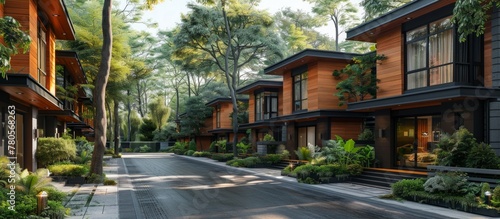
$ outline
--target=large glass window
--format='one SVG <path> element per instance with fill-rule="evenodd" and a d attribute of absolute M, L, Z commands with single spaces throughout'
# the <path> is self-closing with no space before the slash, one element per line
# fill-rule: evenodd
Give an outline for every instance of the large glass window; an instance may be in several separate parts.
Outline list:
<path fill-rule="evenodd" d="M 308 87 L 307 84 L 308 74 L 309 73 L 306 72 L 299 74 L 293 76 L 293 85 L 294 83 L 293 90 L 293 100 L 294 104 L 293 109 L 294 111 L 303 110 L 307 110 L 308 106 L 308 90 L 307 92 Z"/>
<path fill-rule="evenodd" d="M 315 138 L 315 126 L 309 126 L 307 127 L 302 127 L 298 128 L 298 147 L 307 147 L 310 145 L 316 145 Z"/>
<path fill-rule="evenodd" d="M 276 92 L 272 92 L 264 91 L 266 92 L 261 92 L 256 94 L 255 99 L 256 102 L 255 107 L 256 117 L 256 121 L 268 119 L 273 118 L 278 116 L 278 93 Z"/>
<path fill-rule="evenodd" d="M 408 90 L 453 82 L 454 42 L 454 31 L 453 24 L 450 17 L 446 17 L 417 28 L 410 30 L 406 32 L 406 89 Z"/>
<path fill-rule="evenodd" d="M 37 42 L 38 42 L 37 50 L 38 58 L 38 82 L 44 87 L 46 87 L 47 61 L 47 55 L 48 57 L 47 48 L 47 35 L 42 23 L 40 21 L 38 30 L 39 29 Z"/>

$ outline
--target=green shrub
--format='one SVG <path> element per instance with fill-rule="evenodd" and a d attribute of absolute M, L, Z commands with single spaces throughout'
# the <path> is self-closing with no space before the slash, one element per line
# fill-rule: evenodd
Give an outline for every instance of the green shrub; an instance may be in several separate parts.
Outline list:
<path fill-rule="evenodd" d="M 363 166 L 362 166 L 359 164 L 349 164 L 351 165 L 347 165 L 347 173 L 350 175 L 361 175 L 361 174 L 363 171 Z"/>
<path fill-rule="evenodd" d="M 87 166 L 83 165 L 73 164 L 56 164 L 48 166 L 49 171 L 54 175 L 57 176 L 82 176 L 87 174 L 89 170 Z"/>
<path fill-rule="evenodd" d="M 275 164 L 280 163 L 283 158 L 283 155 L 281 154 L 268 154 L 260 157 L 262 163 L 272 165 L 270 164 Z"/>
<path fill-rule="evenodd" d="M 212 154 L 211 158 L 220 162 L 226 162 L 233 159 L 234 157 L 234 155 L 232 154 L 223 154 L 217 153 L 219 154 Z"/>
<path fill-rule="evenodd" d="M 336 171 L 335 169 L 338 168 L 334 165 L 332 164 L 328 164 L 326 165 L 322 165 L 318 167 L 317 173 L 318 177 L 322 180 L 326 180 L 334 176 Z"/>
<path fill-rule="evenodd" d="M 140 149 L 139 152 L 144 153 L 150 152 L 151 150 L 151 149 L 148 145 L 144 145 L 138 148 Z"/>
<path fill-rule="evenodd" d="M 294 174 L 293 173 L 294 167 L 292 165 L 288 165 L 288 166 L 284 168 L 281 172 L 281 175 L 285 175 L 295 177 L 297 176 Z"/>
<path fill-rule="evenodd" d="M 436 175 L 428 179 L 424 184 L 424 188 L 426 192 L 433 193 L 440 193 L 455 194 L 460 195 L 465 193 L 464 188 L 468 184 L 467 180 L 467 176 L 465 173 L 453 172 L 437 172 Z"/>
<path fill-rule="evenodd" d="M 246 143 L 242 141 L 242 142 L 237 143 L 238 152 L 242 154 L 247 154 L 250 148 L 251 148 L 251 144 Z"/>
<path fill-rule="evenodd" d="M 239 167 L 248 167 L 246 168 L 254 167 L 261 163 L 261 160 L 257 157 L 249 157 L 242 159 L 236 158 L 232 160 L 227 161 L 226 164 L 230 166 Z"/>
<path fill-rule="evenodd" d="M 115 153 L 114 148 L 109 148 L 111 149 L 106 149 L 104 154 L 107 155 L 113 155 Z"/>
<path fill-rule="evenodd" d="M 472 148 L 476 147 L 478 143 L 477 142 L 472 133 L 470 133 L 465 127 L 461 127 L 450 136 L 446 134 L 442 135 L 438 144 L 437 145 L 439 149 L 437 155 L 437 162 L 439 165 L 450 166 L 454 166 L 465 167 L 468 155 Z"/>
<path fill-rule="evenodd" d="M 484 182 L 482 183 L 481 184 L 481 188 L 480 197 L 484 199 L 485 193 L 487 191 L 491 191 L 491 188 L 489 183 L 485 182 Z"/>
<path fill-rule="evenodd" d="M 215 141 L 211 142 L 211 143 L 209 147 L 209 151 L 215 153 L 216 151 L 216 146 L 217 142 Z"/>
<path fill-rule="evenodd" d="M 105 174 L 101 175 L 97 174 L 92 174 L 89 176 L 87 176 L 86 181 L 88 183 L 96 183 L 96 184 L 104 182 L 105 176 Z"/>
<path fill-rule="evenodd" d="M 48 187 L 44 189 L 48 194 L 48 200 L 56 201 L 57 202 L 61 202 L 66 198 L 67 194 L 64 192 L 60 191 L 53 187 Z"/>
<path fill-rule="evenodd" d="M 295 152 L 296 154 L 299 159 L 300 160 L 304 160 L 311 161 L 312 159 L 312 154 L 311 150 L 307 147 L 301 147 L 296 151 Z"/>
<path fill-rule="evenodd" d="M 270 134 L 268 133 L 263 137 L 263 141 L 275 141 L 274 137 Z"/>
<path fill-rule="evenodd" d="M 38 163 L 40 167 L 45 167 L 54 163 L 66 160 L 71 160 L 75 158 L 76 154 L 76 146 L 74 141 L 66 139 L 60 138 L 38 138 L 38 144 L 37 149 L 35 155 Z"/>
<path fill-rule="evenodd" d="M 368 141 L 372 141 L 374 140 L 374 136 L 373 132 L 369 129 L 367 129 L 365 128 L 358 136 L 358 140 Z"/>
<path fill-rule="evenodd" d="M 419 191 L 424 191 L 424 186 L 425 180 L 423 179 L 417 178 L 419 179 L 404 179 L 394 183 L 391 186 L 392 190 L 392 194 L 398 197 L 410 197 L 412 193 L 412 192 Z"/>
<path fill-rule="evenodd" d="M 497 169 L 499 168 L 500 160 L 496 155 L 494 151 L 491 149 L 490 145 L 484 143 L 480 143 L 473 146 L 467 156 L 466 163 L 466 167 L 474 168 Z"/>
<path fill-rule="evenodd" d="M 191 156 L 197 151 L 191 150 L 189 150 L 185 152 L 185 155 L 190 156 Z"/>
<path fill-rule="evenodd" d="M 211 157 L 211 153 L 206 151 L 201 151 L 203 152 L 197 151 L 193 153 L 192 156 L 197 157 Z"/>
<path fill-rule="evenodd" d="M 500 185 L 497 185 L 493 191 L 492 196 L 492 200 L 497 201 L 495 202 L 500 202 Z"/>
<path fill-rule="evenodd" d="M 114 180 L 110 179 L 105 179 L 103 183 L 103 185 L 115 185 L 118 183 Z"/>
<path fill-rule="evenodd" d="M 220 153 L 226 153 L 227 144 L 227 140 L 219 140 L 218 142 L 217 140 L 215 145 L 217 148 L 217 152 Z"/>
<path fill-rule="evenodd" d="M 314 165 L 310 164 L 307 164 L 296 167 L 293 172 L 296 174 L 298 182 L 306 183 L 311 184 L 319 183 L 319 175 L 318 177 L 319 166 Z"/>
<path fill-rule="evenodd" d="M 188 145 L 188 149 L 194 151 L 196 151 L 197 148 L 196 143 L 194 140 L 191 140 Z"/>

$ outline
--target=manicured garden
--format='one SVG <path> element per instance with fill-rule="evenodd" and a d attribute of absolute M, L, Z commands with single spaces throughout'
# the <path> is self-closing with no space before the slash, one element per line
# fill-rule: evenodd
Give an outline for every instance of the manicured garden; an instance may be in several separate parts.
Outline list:
<path fill-rule="evenodd" d="M 117 183 L 113 180 L 108 180 L 103 176 L 89 175 L 89 169 L 91 156 L 93 149 L 93 145 L 84 138 L 73 139 L 66 135 L 61 138 L 39 138 L 37 150 L 35 154 L 39 168 L 34 172 L 30 172 L 26 169 L 22 170 L 18 165 L 12 165 L 7 157 L 0 157 L 0 218 L 47 218 L 56 219 L 63 218 L 70 213 L 71 209 L 64 207 L 63 202 L 69 198 L 71 194 L 67 194 L 60 191 L 52 185 L 52 181 L 65 181 L 69 183 L 81 184 L 86 183 L 104 183 L 108 185 L 114 185 Z M 48 200 L 47 208 L 37 213 L 37 199 L 36 195 L 41 193 L 42 191 L 46 192 Z"/>

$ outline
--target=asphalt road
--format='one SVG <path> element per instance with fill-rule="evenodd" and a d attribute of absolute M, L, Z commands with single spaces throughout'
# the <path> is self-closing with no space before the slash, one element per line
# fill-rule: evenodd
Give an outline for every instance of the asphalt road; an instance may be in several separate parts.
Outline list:
<path fill-rule="evenodd" d="M 443 218 L 443 216 L 404 208 L 338 193 L 329 192 L 307 185 L 254 175 L 231 168 L 225 168 L 201 162 L 189 160 L 174 155 L 161 153 L 162 154 L 137 154 L 124 156 L 124 160 L 129 177 L 131 195 L 120 197 L 124 202 L 133 200 L 134 204 L 124 205 L 120 204 L 120 218 L 127 218 L 259 218 L 340 218 L 344 219 L 351 218 L 402 218 L 406 219 L 417 218 Z"/>

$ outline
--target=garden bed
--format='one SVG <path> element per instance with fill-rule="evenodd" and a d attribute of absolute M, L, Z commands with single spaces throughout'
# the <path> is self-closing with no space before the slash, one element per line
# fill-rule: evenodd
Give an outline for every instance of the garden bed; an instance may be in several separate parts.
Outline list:
<path fill-rule="evenodd" d="M 448 202 L 443 200 L 431 200 L 416 196 L 410 201 L 414 201 L 416 202 L 435 206 L 447 208 L 462 211 L 485 216 L 494 217 L 500 217 L 500 213 L 499 210 L 495 209 L 491 209 L 478 207 L 465 206 L 455 203 Z M 406 199 L 409 200 L 409 198 Z"/>

